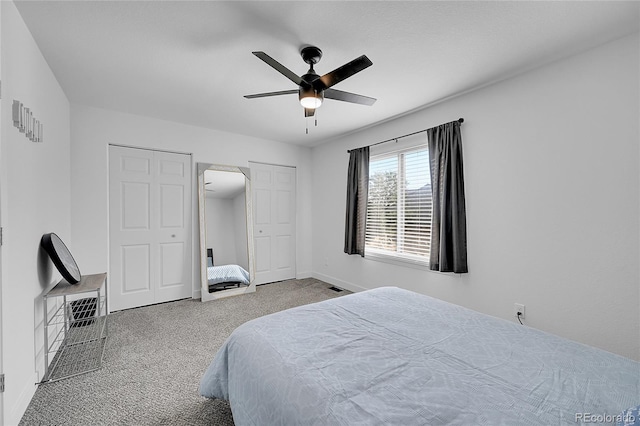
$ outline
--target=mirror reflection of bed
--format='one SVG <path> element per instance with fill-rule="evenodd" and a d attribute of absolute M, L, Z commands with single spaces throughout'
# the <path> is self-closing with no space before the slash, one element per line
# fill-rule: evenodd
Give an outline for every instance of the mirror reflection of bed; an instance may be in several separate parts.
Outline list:
<path fill-rule="evenodd" d="M 255 291 L 255 284 L 252 285 L 252 238 L 248 238 L 250 210 L 247 203 L 250 198 L 250 182 L 247 169 L 227 166 L 203 165 L 199 164 L 199 195 L 201 203 L 200 219 L 201 223 L 201 254 L 203 261 L 202 287 L 201 292 L 203 301 L 251 291 Z"/>

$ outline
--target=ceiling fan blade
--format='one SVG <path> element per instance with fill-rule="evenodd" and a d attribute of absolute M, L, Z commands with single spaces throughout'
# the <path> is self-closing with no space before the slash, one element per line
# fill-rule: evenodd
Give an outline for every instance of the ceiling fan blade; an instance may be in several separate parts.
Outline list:
<path fill-rule="evenodd" d="M 260 51 L 252 52 L 254 55 L 266 63 L 289 79 L 297 85 L 302 85 L 302 79 L 290 70 L 271 57 L 265 53 Z"/>
<path fill-rule="evenodd" d="M 256 94 L 248 95 L 243 96 L 248 99 L 259 98 L 273 96 L 292 94 L 298 94 L 298 90 L 284 90 L 286 91 L 269 92 Z"/>
<path fill-rule="evenodd" d="M 305 117 L 310 117 L 314 116 L 315 112 L 315 109 L 313 109 L 305 108 Z"/>
<path fill-rule="evenodd" d="M 330 99 L 365 105 L 372 106 L 377 100 L 374 98 L 334 89 L 326 89 L 324 92 L 324 97 Z"/>
<path fill-rule="evenodd" d="M 349 77 L 373 65 L 371 61 L 364 55 L 361 56 L 342 66 L 320 77 L 316 82 L 321 82 L 324 89 L 329 88 Z"/>

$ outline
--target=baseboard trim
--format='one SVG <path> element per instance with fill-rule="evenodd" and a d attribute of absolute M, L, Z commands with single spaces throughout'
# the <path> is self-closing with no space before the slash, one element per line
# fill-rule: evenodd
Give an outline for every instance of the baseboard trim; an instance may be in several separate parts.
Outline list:
<path fill-rule="evenodd" d="M 368 289 L 358 285 L 348 282 L 339 279 L 331 276 L 316 272 L 312 273 L 312 277 L 328 283 L 340 288 L 354 292 L 359 292 L 364 291 Z"/>
<path fill-rule="evenodd" d="M 17 425 L 20 421 L 33 397 L 37 388 L 38 377 L 38 373 L 34 372 L 24 388 L 21 392 L 15 404 L 9 413 L 9 417 L 5 419 L 5 425 Z"/>
<path fill-rule="evenodd" d="M 296 274 L 296 279 L 315 278 L 333 285 L 340 288 L 354 292 L 359 292 L 364 291 L 369 289 L 352 283 L 347 282 L 331 276 L 315 272 L 302 272 Z M 197 290 L 192 292 L 192 299 L 201 299 L 201 291 Z"/>
<path fill-rule="evenodd" d="M 304 272 L 300 272 L 296 274 L 296 279 L 301 279 L 312 278 L 313 276 L 311 272 L 310 271 L 306 271 Z"/>

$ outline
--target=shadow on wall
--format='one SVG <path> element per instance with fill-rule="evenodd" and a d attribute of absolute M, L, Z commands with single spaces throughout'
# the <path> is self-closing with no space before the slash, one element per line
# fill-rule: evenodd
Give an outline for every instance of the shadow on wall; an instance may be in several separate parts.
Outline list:
<path fill-rule="evenodd" d="M 37 272 L 40 286 L 43 292 L 50 286 L 52 277 L 52 263 L 46 251 L 42 247 L 39 240 L 38 242 L 37 265 Z"/>
<path fill-rule="evenodd" d="M 44 370 L 44 326 L 43 297 L 44 293 L 48 290 L 51 285 L 53 270 L 53 264 L 49 256 L 38 240 L 37 265 L 37 271 L 38 279 L 41 291 L 34 299 L 34 351 L 35 355 L 34 360 L 34 370 L 37 374 L 37 381 L 42 378 Z"/>

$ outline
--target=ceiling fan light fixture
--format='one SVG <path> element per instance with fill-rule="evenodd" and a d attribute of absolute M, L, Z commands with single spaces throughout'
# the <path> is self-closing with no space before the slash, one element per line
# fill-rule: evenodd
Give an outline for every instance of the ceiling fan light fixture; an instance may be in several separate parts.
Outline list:
<path fill-rule="evenodd" d="M 305 118 L 315 116 L 315 110 L 321 106 L 325 97 L 335 100 L 351 103 L 372 106 L 376 99 L 348 92 L 332 89 L 333 86 L 374 64 L 364 54 L 359 57 L 321 76 L 315 72 L 314 67 L 322 56 L 322 52 L 318 47 L 306 45 L 302 48 L 300 53 L 304 62 L 310 66 L 306 74 L 299 76 L 289 69 L 262 51 L 251 52 L 257 57 L 271 67 L 298 86 L 298 90 L 288 90 L 247 95 L 244 97 L 250 99 L 299 93 L 299 103 L 303 106 Z"/>
<path fill-rule="evenodd" d="M 314 109 L 319 108 L 322 104 L 324 97 L 323 91 L 318 92 L 312 88 L 300 88 L 299 93 L 299 99 L 302 106 L 307 109 Z"/>

